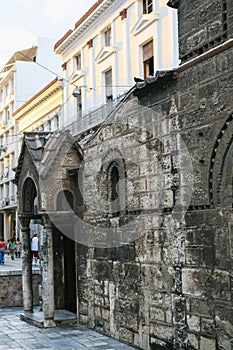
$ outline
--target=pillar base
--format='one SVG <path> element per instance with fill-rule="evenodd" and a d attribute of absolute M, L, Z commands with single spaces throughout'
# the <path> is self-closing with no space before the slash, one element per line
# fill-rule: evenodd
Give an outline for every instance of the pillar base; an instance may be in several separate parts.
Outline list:
<path fill-rule="evenodd" d="M 55 328 L 56 327 L 56 323 L 55 323 L 54 319 L 45 319 L 44 322 L 44 328 Z"/>

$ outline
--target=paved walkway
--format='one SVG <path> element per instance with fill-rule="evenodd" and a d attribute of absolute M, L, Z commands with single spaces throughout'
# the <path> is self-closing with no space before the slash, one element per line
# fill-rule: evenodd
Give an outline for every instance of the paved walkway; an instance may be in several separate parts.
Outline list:
<path fill-rule="evenodd" d="M 6 274 L 15 275 L 13 274 L 18 274 L 19 271 L 22 271 L 22 259 L 20 258 L 14 258 L 14 260 L 12 260 L 10 256 L 7 254 L 5 254 L 4 260 L 5 260 L 3 265 L 0 265 L 0 276 L 2 276 Z M 32 268 L 34 273 L 40 270 L 39 265 L 39 261 L 37 266 L 32 265 Z M 0 349 L 1 350 L 1 346 Z"/>
<path fill-rule="evenodd" d="M 0 308 L 0 350 L 6 350 L 10 349 L 15 350 L 52 350 L 56 349 L 71 350 L 133 350 L 135 348 L 91 330 L 89 330 L 81 326 L 74 324 L 57 326 L 56 328 L 45 329 L 37 327 L 20 320 L 20 315 L 23 311 L 23 307 L 16 307 L 14 308 Z M 9 256 L 6 254 L 4 265 L 0 265 L 0 276 L 6 274 L 13 274 L 22 269 L 22 260 L 20 259 L 11 260 Z M 33 270 L 39 270 L 39 267 L 33 267 Z"/>
<path fill-rule="evenodd" d="M 15 350 L 46 350 L 62 349 L 65 350 L 128 350 L 136 349 L 125 344 L 91 330 L 81 327 L 83 326 L 73 325 L 60 326 L 55 328 L 45 329 L 34 326 L 20 320 L 19 316 L 23 309 L 18 307 L 16 308 L 0 308 L 0 350 L 6 350 L 10 349 Z"/>

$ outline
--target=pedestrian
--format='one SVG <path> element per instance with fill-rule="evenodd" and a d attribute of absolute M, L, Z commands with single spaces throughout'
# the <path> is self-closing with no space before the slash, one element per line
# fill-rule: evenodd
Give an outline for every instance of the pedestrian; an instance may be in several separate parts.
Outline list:
<path fill-rule="evenodd" d="M 4 264 L 4 259 L 5 247 L 6 245 L 3 237 L 0 237 L 0 264 Z"/>
<path fill-rule="evenodd" d="M 38 257 L 39 244 L 39 240 L 36 233 L 35 232 L 31 240 L 31 248 L 32 264 L 33 262 L 33 257 L 35 261 L 35 265 L 37 265 Z"/>
<path fill-rule="evenodd" d="M 21 241 L 20 240 L 18 236 L 15 243 L 16 251 L 15 249 L 15 254 L 16 258 L 20 258 L 21 257 L 22 245 Z"/>
<path fill-rule="evenodd" d="M 16 248 L 15 246 L 15 242 L 13 238 L 10 240 L 9 248 L 11 259 L 14 260 L 15 252 Z"/>
<path fill-rule="evenodd" d="M 6 251 L 9 257 L 10 251 L 10 249 L 9 249 L 11 241 L 9 238 L 6 245 Z"/>

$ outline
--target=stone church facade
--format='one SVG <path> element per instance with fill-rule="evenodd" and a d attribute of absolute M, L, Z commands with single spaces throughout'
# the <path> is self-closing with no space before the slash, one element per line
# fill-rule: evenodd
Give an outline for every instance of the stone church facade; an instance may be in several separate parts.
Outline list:
<path fill-rule="evenodd" d="M 24 236 L 24 309 L 32 312 L 32 304 L 28 250 L 28 231 L 24 222 L 36 215 L 44 222 L 44 237 L 42 248 L 42 267 L 43 311 L 45 318 L 44 327 L 55 326 L 54 310 L 64 308 L 76 313 L 77 321 L 127 343 L 145 350 L 150 349 L 229 350 L 233 348 L 233 171 L 233 102 L 232 98 L 233 4 L 228 0 L 203 1 L 171 0 L 167 5 L 178 8 L 179 24 L 180 66 L 175 70 L 157 73 L 155 77 L 147 78 L 135 86 L 91 138 L 77 142 L 69 134 L 44 135 L 44 141 L 38 142 L 40 135 L 26 135 L 25 147 L 21 153 L 16 179 L 20 198 L 19 208 Z M 38 197 L 38 214 L 32 208 L 27 212 L 24 202 L 28 194 L 30 204 Z M 24 190 L 31 180 L 35 190 Z M 33 175 L 30 164 L 33 160 L 35 165 Z M 73 249 L 73 257 L 68 253 Z"/>

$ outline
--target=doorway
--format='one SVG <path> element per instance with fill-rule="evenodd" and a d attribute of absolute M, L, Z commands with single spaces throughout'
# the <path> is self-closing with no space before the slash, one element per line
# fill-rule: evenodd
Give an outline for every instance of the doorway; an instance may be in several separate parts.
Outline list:
<path fill-rule="evenodd" d="M 64 244 L 64 261 L 65 293 L 65 309 L 75 313 L 77 312 L 77 308 L 76 287 L 76 278 L 75 257 L 75 242 L 69 238 L 65 236 L 64 236 L 63 240 Z"/>

